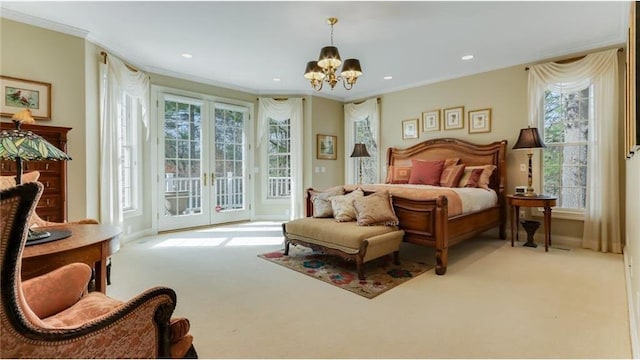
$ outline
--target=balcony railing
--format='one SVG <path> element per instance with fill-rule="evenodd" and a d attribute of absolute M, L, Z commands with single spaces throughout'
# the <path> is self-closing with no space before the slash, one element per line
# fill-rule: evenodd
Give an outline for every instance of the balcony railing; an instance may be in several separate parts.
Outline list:
<path fill-rule="evenodd" d="M 202 204 L 201 199 L 201 179 L 198 177 L 178 177 L 167 176 L 165 179 L 165 207 L 167 215 L 180 215 L 200 213 Z M 215 211 L 231 210 L 244 208 L 244 196 L 243 181 L 242 177 L 232 177 L 217 177 L 215 180 L 215 195 L 216 203 L 212 206 Z"/>
<path fill-rule="evenodd" d="M 291 177 L 269 177 L 268 180 L 268 195 L 267 193 L 268 198 L 276 198 L 289 197 L 291 194 Z"/>

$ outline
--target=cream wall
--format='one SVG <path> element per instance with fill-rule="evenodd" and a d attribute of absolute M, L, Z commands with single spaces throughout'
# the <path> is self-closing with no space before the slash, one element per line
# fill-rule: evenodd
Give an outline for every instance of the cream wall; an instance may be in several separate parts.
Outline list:
<path fill-rule="evenodd" d="M 345 151 L 344 124 L 344 106 L 342 102 L 315 96 L 311 98 L 312 104 L 311 118 L 314 122 L 311 124 L 312 134 L 312 143 L 311 154 L 304 158 L 310 160 L 310 170 L 312 170 L 312 179 L 309 186 L 318 189 L 323 189 L 334 186 L 340 185 L 344 183 L 344 155 Z M 333 135 L 337 137 L 337 159 L 333 160 L 317 159 L 317 134 L 328 135 Z M 316 168 L 319 168 L 320 172 L 316 172 Z"/>
<path fill-rule="evenodd" d="M 87 127 L 85 67 L 85 39 L 28 25 L 0 17 L 0 74 L 8 76 L 48 83 L 52 84 L 52 121 L 37 121 L 38 125 L 69 127 L 73 128 L 68 135 L 67 150 L 73 160 L 68 162 L 68 219 L 83 219 L 87 214 L 87 199 L 95 195 L 87 192 L 87 175 L 86 166 L 88 153 L 86 131 Z M 7 117 L 1 121 L 10 121 Z M 93 147 L 90 152 L 97 152 Z"/>

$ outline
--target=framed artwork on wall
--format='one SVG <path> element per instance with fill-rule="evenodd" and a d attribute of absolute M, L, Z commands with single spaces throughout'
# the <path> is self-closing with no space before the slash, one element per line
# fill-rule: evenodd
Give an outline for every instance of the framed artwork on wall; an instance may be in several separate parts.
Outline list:
<path fill-rule="evenodd" d="M 456 107 L 448 108 L 443 110 L 444 120 L 444 130 L 463 129 L 464 127 L 464 106 L 460 106 Z"/>
<path fill-rule="evenodd" d="M 469 126 L 468 130 L 469 134 L 476 133 L 485 133 L 491 131 L 491 108 L 487 109 L 469 111 L 468 116 L 468 120 Z"/>
<path fill-rule="evenodd" d="M 34 119 L 39 120 L 51 120 L 51 84 L 5 76 L 0 76 L 0 115 L 10 117 L 14 114 L 26 108 L 30 109 Z"/>
<path fill-rule="evenodd" d="M 317 159 L 332 160 L 337 160 L 337 136 L 317 134 Z"/>
<path fill-rule="evenodd" d="M 440 130 L 440 109 L 437 110 L 433 110 L 422 113 L 422 132 L 436 131 Z"/>
<path fill-rule="evenodd" d="M 406 120 L 402 121 L 402 138 L 403 140 L 408 139 L 417 139 L 418 137 L 418 119 L 408 119 L 410 120 Z"/>

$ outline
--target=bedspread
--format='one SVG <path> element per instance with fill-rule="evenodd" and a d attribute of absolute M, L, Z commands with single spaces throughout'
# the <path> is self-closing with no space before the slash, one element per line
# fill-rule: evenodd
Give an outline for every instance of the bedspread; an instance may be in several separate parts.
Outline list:
<path fill-rule="evenodd" d="M 442 195 L 447 198 L 448 208 L 448 216 L 451 217 L 459 215 L 482 210 L 497 205 L 497 195 L 493 190 L 489 190 L 474 188 L 449 188 L 426 185 L 400 184 L 363 184 L 361 185 L 344 185 L 344 189 L 348 192 L 354 190 L 359 187 L 366 191 L 376 191 L 387 190 L 393 196 L 398 196 L 415 200 L 426 200 L 433 199 Z"/>

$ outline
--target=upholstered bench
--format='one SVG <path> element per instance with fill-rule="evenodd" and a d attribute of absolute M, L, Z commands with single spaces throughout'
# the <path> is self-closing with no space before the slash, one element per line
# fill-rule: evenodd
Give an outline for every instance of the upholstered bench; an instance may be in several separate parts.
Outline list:
<path fill-rule="evenodd" d="M 338 255 L 346 259 L 355 261 L 360 281 L 365 279 L 363 268 L 364 263 L 382 256 L 393 254 L 393 262 L 398 264 L 399 247 L 405 233 L 396 226 L 359 226 L 355 221 L 347 222 L 337 222 L 332 218 L 319 218 L 307 217 L 283 223 L 283 232 L 285 239 L 285 255 L 288 255 L 290 244 L 297 244 L 330 254 Z"/>

